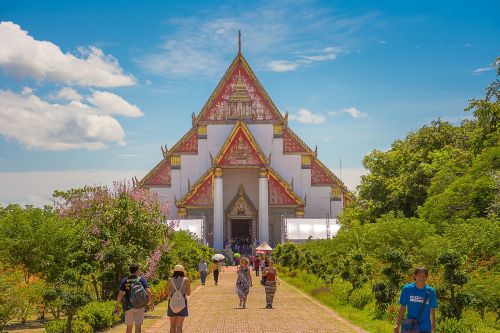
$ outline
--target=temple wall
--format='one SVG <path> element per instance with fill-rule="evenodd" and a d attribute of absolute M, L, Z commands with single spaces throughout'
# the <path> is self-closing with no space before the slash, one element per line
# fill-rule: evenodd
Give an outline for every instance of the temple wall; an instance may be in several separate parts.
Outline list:
<path fill-rule="evenodd" d="M 294 188 L 296 192 L 299 196 L 303 196 L 302 192 L 301 177 L 301 156 L 299 155 L 283 154 L 283 138 L 274 138 L 272 142 L 272 149 L 271 167 L 276 170 L 283 179 L 289 183 L 290 183 L 293 177 L 294 181 Z"/>
<path fill-rule="evenodd" d="M 270 152 L 272 151 L 273 131 L 273 124 L 247 124 L 248 128 L 261 148 L 265 156 L 268 157 Z"/>

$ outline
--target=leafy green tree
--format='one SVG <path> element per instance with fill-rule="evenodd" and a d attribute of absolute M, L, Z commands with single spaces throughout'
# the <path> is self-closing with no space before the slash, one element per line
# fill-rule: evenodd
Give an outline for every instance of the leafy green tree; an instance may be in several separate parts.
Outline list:
<path fill-rule="evenodd" d="M 16 318 L 22 305 L 21 295 L 19 286 L 24 283 L 23 274 L 19 269 L 13 269 L 6 267 L 0 263 L 0 269 L 2 272 L 0 275 L 0 333 L 3 331 L 8 322 Z"/>
<path fill-rule="evenodd" d="M 458 253 L 450 252 L 445 252 L 438 258 L 438 263 L 444 266 L 444 278 L 446 289 L 442 289 L 441 295 L 441 299 L 447 301 L 447 304 L 443 304 L 441 307 L 441 312 L 445 318 L 452 318 L 461 319 L 463 310 L 470 302 L 470 297 L 467 293 L 461 292 L 457 292 L 457 287 L 464 286 L 469 279 L 462 269 L 462 258 Z"/>
<path fill-rule="evenodd" d="M 115 183 L 114 188 L 102 187 L 85 187 L 64 192 L 56 191 L 54 194 L 57 212 L 61 217 L 78 221 L 83 227 L 83 231 L 79 236 L 80 247 L 73 255 L 75 261 L 80 263 L 79 268 L 87 270 L 85 275 L 90 277 L 97 299 L 106 300 L 114 298 L 116 293 L 116 287 L 122 277 L 127 274 L 128 266 L 131 262 L 137 262 L 147 269 L 150 276 L 155 273 L 146 266 L 157 267 L 162 251 L 167 251 L 167 245 L 172 229 L 165 225 L 165 217 L 167 213 L 168 205 L 161 204 L 156 196 L 150 195 L 147 190 L 134 188 L 125 183 Z"/>

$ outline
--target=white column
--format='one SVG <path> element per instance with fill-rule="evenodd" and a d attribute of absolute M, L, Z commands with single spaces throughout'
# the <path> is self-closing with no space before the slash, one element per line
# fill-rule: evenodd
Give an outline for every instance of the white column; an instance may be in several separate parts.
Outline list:
<path fill-rule="evenodd" d="M 214 196 L 213 200 L 214 208 L 213 206 L 214 217 L 213 240 L 213 249 L 223 249 L 223 230 L 224 222 L 223 199 L 223 178 L 222 180 L 223 173 L 221 168 L 216 168 L 214 174 Z"/>
<path fill-rule="evenodd" d="M 264 241 L 269 242 L 269 224 L 268 217 L 269 219 L 268 198 L 268 174 L 266 168 L 261 168 L 259 172 L 259 203 L 258 216 L 259 234 L 258 239 L 260 242 Z"/>

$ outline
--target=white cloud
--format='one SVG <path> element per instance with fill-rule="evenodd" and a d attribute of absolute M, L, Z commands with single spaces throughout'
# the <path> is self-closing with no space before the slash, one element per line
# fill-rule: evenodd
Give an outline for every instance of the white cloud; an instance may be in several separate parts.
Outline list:
<path fill-rule="evenodd" d="M 347 108 L 340 111 L 327 111 L 328 114 L 332 116 L 338 116 L 344 113 L 349 115 L 354 118 L 370 118 L 368 114 L 363 112 L 361 112 L 355 107 L 349 107 L 351 108 Z"/>
<path fill-rule="evenodd" d="M 381 40 L 377 42 L 380 44 L 386 44 L 388 43 L 384 40 Z"/>
<path fill-rule="evenodd" d="M 312 51 L 307 54 L 300 54 L 300 52 L 294 52 L 298 55 L 294 56 L 298 59 L 292 61 L 286 60 L 278 60 L 269 62 L 267 66 L 271 71 L 278 72 L 282 72 L 291 71 L 295 70 L 301 66 L 307 65 L 316 62 L 327 61 L 336 59 L 338 53 L 342 52 L 342 49 L 338 47 L 333 47 L 329 46 L 319 51 Z"/>
<path fill-rule="evenodd" d="M 277 61 L 272 61 L 268 63 L 268 67 L 271 71 L 276 72 L 282 72 L 293 71 L 298 68 L 299 64 L 295 62 L 291 62 L 286 60 L 275 60 Z"/>
<path fill-rule="evenodd" d="M 0 22 L 0 65 L 6 73 L 19 77 L 29 77 L 84 86 L 107 87 L 130 86 L 136 83 L 134 76 L 124 74 L 117 60 L 110 55 L 105 55 L 100 49 L 93 47 L 79 49 L 81 56 L 77 57 L 69 53 L 63 53 L 59 47 L 51 42 L 36 40 L 18 25 L 12 22 Z"/>
<path fill-rule="evenodd" d="M 0 172 L 0 204 L 5 206 L 11 203 L 17 203 L 23 205 L 31 204 L 40 207 L 44 205 L 51 204 L 51 198 L 54 190 L 67 190 L 73 188 L 82 187 L 86 185 L 101 185 L 112 186 L 113 181 L 130 180 L 132 176 L 136 176 L 140 179 L 148 171 L 140 170 L 96 170 L 90 171 L 78 170 L 72 171 L 43 171 L 21 172 Z"/>
<path fill-rule="evenodd" d="M 495 69 L 492 67 L 487 67 L 485 68 L 478 68 L 473 71 L 473 75 L 479 75 L 484 74 L 482 73 Z"/>
<path fill-rule="evenodd" d="M 290 113 L 289 115 L 289 119 L 292 120 L 305 124 L 320 124 L 325 122 L 326 120 L 324 116 L 320 114 L 315 114 L 310 111 L 306 109 L 300 109 L 297 114 L 294 114 Z"/>
<path fill-rule="evenodd" d="M 56 96 L 57 98 L 69 101 L 81 101 L 82 97 L 77 91 L 72 88 L 68 87 L 64 87 L 66 88 L 63 88 L 55 94 L 55 98 Z"/>
<path fill-rule="evenodd" d="M 114 115 L 119 115 L 131 117 L 139 117 L 144 115 L 140 109 L 135 105 L 130 104 L 121 97 L 115 94 L 109 92 L 99 91 L 94 91 L 92 95 L 86 99 L 91 103 L 95 105 L 103 114 Z"/>
<path fill-rule="evenodd" d="M 124 138 L 125 134 L 119 122 L 114 118 L 108 115 L 103 115 L 95 108 L 77 101 L 73 101 L 67 104 L 53 104 L 43 100 L 33 94 L 17 94 L 10 91 L 0 90 L 0 134 L 9 139 L 15 140 L 29 149 L 54 150 L 87 149 L 91 150 L 102 149 L 109 143 L 125 144 Z"/>

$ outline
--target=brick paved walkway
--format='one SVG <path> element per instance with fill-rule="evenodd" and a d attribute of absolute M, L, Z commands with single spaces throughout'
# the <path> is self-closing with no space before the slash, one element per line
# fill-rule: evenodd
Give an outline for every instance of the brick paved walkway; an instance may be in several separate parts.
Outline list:
<path fill-rule="evenodd" d="M 184 333 L 197 332 L 263 332 L 353 332 L 366 332 L 350 323 L 323 305 L 284 282 L 279 284 L 274 303 L 274 309 L 265 309 L 265 296 L 264 287 L 260 285 L 254 273 L 252 277 L 254 284 L 250 291 L 246 309 L 237 309 L 239 300 L 234 290 L 236 278 L 236 272 L 235 267 L 228 267 L 220 276 L 219 285 L 214 287 L 212 274 L 207 277 L 207 285 L 196 287 L 188 301 L 189 316 L 184 323 Z M 158 321 L 145 332 L 147 333 L 164 333 L 169 331 L 169 319 L 165 317 Z"/>

